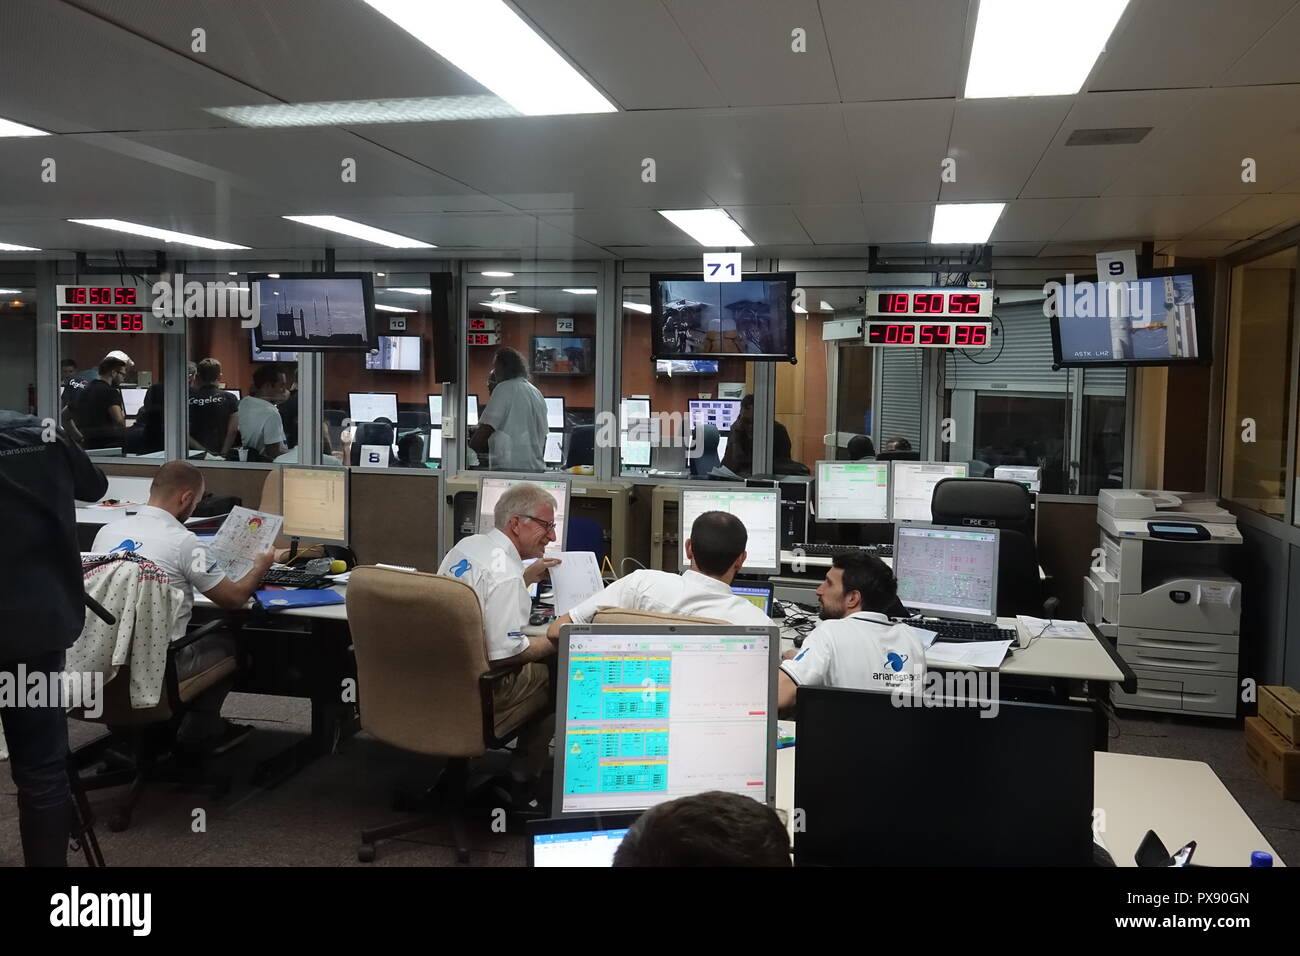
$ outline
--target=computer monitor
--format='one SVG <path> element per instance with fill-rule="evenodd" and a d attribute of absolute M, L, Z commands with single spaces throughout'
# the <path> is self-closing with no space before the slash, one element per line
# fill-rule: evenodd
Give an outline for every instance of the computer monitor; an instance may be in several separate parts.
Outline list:
<path fill-rule="evenodd" d="M 377 352 L 367 352 L 365 356 L 365 366 L 366 370 L 419 372 L 423 370 L 422 337 L 417 335 L 393 336 L 380 335 L 377 342 Z"/>
<path fill-rule="evenodd" d="M 349 414 L 352 422 L 373 422 L 381 418 L 385 418 L 396 426 L 398 419 L 397 393 L 349 393 Z"/>
<path fill-rule="evenodd" d="M 773 597 L 773 585 L 769 582 L 745 581 L 733 581 L 731 588 L 733 594 L 746 600 L 753 604 L 765 614 L 770 616 Z"/>
<path fill-rule="evenodd" d="M 224 389 L 224 391 L 228 392 L 233 395 L 237 399 L 241 399 L 242 395 L 241 391 L 236 389 Z"/>
<path fill-rule="evenodd" d="M 741 400 L 719 399 L 716 400 L 690 400 L 688 404 L 690 420 L 693 428 L 705 423 L 714 425 L 721 434 L 728 434 L 740 411 Z"/>
<path fill-rule="evenodd" d="M 586 814 L 601 811 L 643 810 L 670 799 L 715 790 L 744 794 L 771 807 L 775 793 L 776 695 L 779 631 L 775 626 L 679 625 L 568 625 L 562 629 L 559 648 L 553 815 Z"/>
<path fill-rule="evenodd" d="M 842 523 L 886 522 L 889 518 L 890 462 L 817 461 L 816 466 L 816 480 L 814 514 L 817 522 Z"/>
<path fill-rule="evenodd" d="M 348 541 L 348 472 L 347 468 L 287 465 L 282 468 L 282 496 L 284 520 L 282 533 L 287 536 L 317 542 L 346 545 Z"/>
<path fill-rule="evenodd" d="M 435 395 L 431 394 L 427 396 L 430 421 L 432 427 L 441 428 L 443 419 L 442 404 L 442 400 L 443 396 L 441 394 Z"/>
<path fill-rule="evenodd" d="M 934 487 L 943 479 L 951 477 L 964 478 L 968 473 L 968 465 L 964 462 L 948 462 L 895 461 L 888 463 L 892 466 L 890 516 L 893 521 L 918 521 L 927 522 L 932 520 L 931 501 Z"/>
<path fill-rule="evenodd" d="M 434 427 L 429 430 L 428 437 L 426 441 L 426 461 L 440 461 L 443 448 L 443 442 L 442 429 L 439 427 Z"/>
<path fill-rule="evenodd" d="M 479 414 L 479 404 L 477 395 L 471 394 L 467 396 L 467 404 L 466 425 L 470 427 L 477 426 Z"/>
<path fill-rule="evenodd" d="M 254 338 L 257 348 L 264 351 L 287 349 L 298 351 L 367 351 L 375 346 L 373 275 L 368 272 L 340 272 L 336 273 L 290 273 L 249 275 L 258 324 L 254 328 Z"/>
<path fill-rule="evenodd" d="M 560 431 L 551 431 L 547 433 L 543 458 L 545 464 L 560 464 L 563 459 L 563 447 L 564 433 Z"/>
<path fill-rule="evenodd" d="M 600 826 L 606 822 L 601 816 L 589 817 L 583 816 L 572 821 L 558 820 L 538 821 L 530 826 L 529 867 L 598 868 L 611 867 L 615 855 L 631 825 L 607 828 Z"/>
<path fill-rule="evenodd" d="M 531 482 L 550 492 L 556 499 L 557 505 L 555 511 L 556 539 L 545 548 L 549 556 L 564 550 L 566 536 L 570 486 L 568 480 L 557 478 L 539 479 L 518 477 L 514 478 L 484 476 L 480 479 L 478 491 L 478 533 L 485 533 L 495 528 L 494 510 L 498 500 L 507 489 L 521 482 Z"/>
<path fill-rule="evenodd" d="M 561 397 L 545 397 L 547 413 L 548 428 L 552 430 L 563 430 L 565 426 L 565 399 Z"/>
<path fill-rule="evenodd" d="M 891 692 L 801 686 L 797 698 L 798 758 L 795 764 L 793 803 L 809 823 L 793 833 L 796 865 L 907 866 L 1091 866 L 1093 837 L 1095 717 L 1089 708 L 1000 700 L 996 713 L 954 693 L 961 684 L 947 683 L 948 691 L 922 706 L 899 706 Z M 882 748 L 907 764 L 882 783 Z"/>
<path fill-rule="evenodd" d="M 255 330 L 250 329 L 251 361 L 255 363 L 296 363 L 298 359 L 298 352 L 281 350 L 277 351 L 259 349 Z"/>
<path fill-rule="evenodd" d="M 725 458 L 727 446 L 729 440 L 727 436 L 720 436 L 717 452 L 718 457 L 720 462 L 724 458 Z"/>
<path fill-rule="evenodd" d="M 737 488 L 724 486 L 717 489 L 688 487 L 682 490 L 679 556 L 682 569 L 689 567 L 684 548 L 694 522 L 701 514 L 711 511 L 723 511 L 736 515 L 748 531 L 747 556 L 742 572 L 759 574 L 777 574 L 780 570 L 780 490 L 775 488 Z"/>
<path fill-rule="evenodd" d="M 123 399 L 125 417 L 132 418 L 137 416 L 143 404 L 148 389 L 140 387 L 121 387 L 120 391 Z"/>
<path fill-rule="evenodd" d="M 622 464 L 626 466 L 645 467 L 650 466 L 653 443 L 652 438 L 653 421 L 650 398 L 624 398 L 621 406 L 620 429 L 620 454 Z"/>
<path fill-rule="evenodd" d="M 893 570 L 897 581 L 898 600 L 905 606 L 924 615 L 953 619 L 992 623 L 997 620 L 999 530 L 991 528 L 965 528 L 916 523 L 895 525 L 894 536 Z"/>

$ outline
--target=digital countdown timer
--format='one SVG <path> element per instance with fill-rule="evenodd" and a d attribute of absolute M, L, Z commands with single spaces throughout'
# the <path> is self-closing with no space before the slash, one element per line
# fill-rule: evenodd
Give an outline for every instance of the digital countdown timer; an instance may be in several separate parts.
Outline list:
<path fill-rule="evenodd" d="M 60 285 L 56 287 L 57 297 L 57 307 L 74 307 L 108 309 L 139 309 L 143 306 L 138 289 L 126 287 L 72 286 Z"/>
<path fill-rule="evenodd" d="M 144 314 L 139 312 L 100 312 L 58 311 L 58 327 L 60 331 L 73 332 L 142 332 L 146 331 Z"/>
<path fill-rule="evenodd" d="M 467 341 L 470 346 L 489 346 L 498 345 L 500 338 L 500 334 L 496 332 L 488 332 L 480 333 L 470 332 L 467 336 Z"/>
<path fill-rule="evenodd" d="M 495 318 L 471 317 L 468 321 L 468 327 L 470 331 L 483 332 L 495 332 L 500 331 L 500 320 Z"/>
<path fill-rule="evenodd" d="M 959 318 L 991 318 L 993 308 L 993 292 L 988 289 L 965 289 L 953 287 L 930 288 L 870 289 L 867 294 L 866 311 L 867 318 L 886 317 L 937 316 Z"/>
<path fill-rule="evenodd" d="M 990 340 L 990 324 L 985 322 L 964 323 L 958 322 L 897 322 L 876 320 L 867 324 L 866 345 L 977 349 L 988 347 Z"/>

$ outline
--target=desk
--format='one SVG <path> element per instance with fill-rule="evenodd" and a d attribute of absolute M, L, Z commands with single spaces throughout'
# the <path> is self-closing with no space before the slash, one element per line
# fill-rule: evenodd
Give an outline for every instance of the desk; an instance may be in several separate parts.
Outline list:
<path fill-rule="evenodd" d="M 1194 839 L 1198 842 L 1193 861 L 1210 866 L 1248 866 L 1252 850 L 1271 852 L 1278 867 L 1285 864 L 1207 764 L 1202 762 L 1099 752 L 1094 754 L 1094 805 L 1106 812 L 1101 837 L 1118 866 L 1135 867 L 1134 855 L 1147 830 L 1154 830 L 1171 851 Z M 792 838 L 796 746 L 777 750 L 776 807 L 785 812 Z M 794 732 L 793 721 L 780 723 Z"/>

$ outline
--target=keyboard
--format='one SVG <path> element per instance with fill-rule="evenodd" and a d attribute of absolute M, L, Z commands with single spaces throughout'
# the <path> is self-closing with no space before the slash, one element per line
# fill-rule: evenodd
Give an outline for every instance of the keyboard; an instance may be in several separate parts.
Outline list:
<path fill-rule="evenodd" d="M 1000 628 L 993 624 L 944 620 L 940 621 L 930 620 L 922 620 L 913 624 L 922 629 L 936 632 L 935 642 L 960 642 L 991 641 L 1009 640 L 1018 645 L 1018 635 L 1016 630 L 1011 628 Z"/>
<path fill-rule="evenodd" d="M 802 551 L 806 557 L 826 557 L 833 558 L 841 554 L 864 553 L 883 558 L 893 556 L 893 544 L 861 545 L 849 545 L 806 543 L 800 543 L 793 546 L 792 551 Z"/>
<path fill-rule="evenodd" d="M 304 588 L 311 589 L 317 588 L 325 582 L 322 575 L 312 573 L 304 569 L 288 568 L 271 568 L 264 574 L 261 584 L 270 586 Z"/>

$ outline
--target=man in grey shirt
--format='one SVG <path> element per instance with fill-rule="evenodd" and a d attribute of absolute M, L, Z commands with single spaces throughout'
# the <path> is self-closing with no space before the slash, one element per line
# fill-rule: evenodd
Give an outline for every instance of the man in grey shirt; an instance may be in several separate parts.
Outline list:
<path fill-rule="evenodd" d="M 490 399 L 469 442 L 471 449 L 480 454 L 489 452 L 491 469 L 503 471 L 538 472 L 545 470 L 543 457 L 548 426 L 545 400 L 539 390 L 530 383 L 524 357 L 514 348 L 503 347 L 496 353 L 489 381 Z"/>
<path fill-rule="evenodd" d="M 276 365 L 259 367 L 253 376 L 253 392 L 241 400 L 237 412 L 242 448 L 248 449 L 248 460 L 272 461 L 287 451 L 284 429 L 278 408 L 288 397 L 287 379 L 283 369 Z"/>

